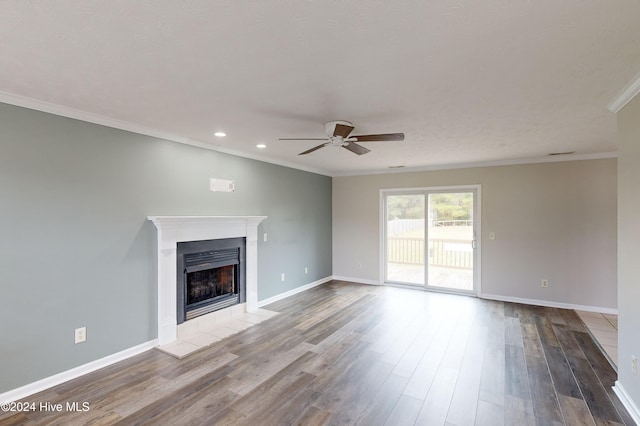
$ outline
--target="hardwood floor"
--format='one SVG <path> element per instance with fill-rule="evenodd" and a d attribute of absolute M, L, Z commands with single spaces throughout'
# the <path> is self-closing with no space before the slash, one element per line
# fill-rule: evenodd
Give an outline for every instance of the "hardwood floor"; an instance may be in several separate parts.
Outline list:
<path fill-rule="evenodd" d="M 611 388 L 617 376 L 573 311 L 522 305 L 388 287 L 367 286 L 335 281 L 264 307 L 282 314 L 180 360 L 153 350 L 29 397 L 25 401 L 60 403 L 89 402 L 89 412 L 34 412 L 0 415 L 1 425 L 21 424 L 73 425 L 104 424 L 139 425 L 145 424 L 314 425 L 334 424 L 381 425 L 603 425 L 634 424 Z"/>

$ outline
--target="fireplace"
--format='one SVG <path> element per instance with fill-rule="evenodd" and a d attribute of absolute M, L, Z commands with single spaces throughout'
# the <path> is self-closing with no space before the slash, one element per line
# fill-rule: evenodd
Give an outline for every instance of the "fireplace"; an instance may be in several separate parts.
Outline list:
<path fill-rule="evenodd" d="M 246 245 L 245 238 L 229 238 L 201 241 L 177 242 L 177 323 L 181 325 L 185 321 L 222 309 L 245 302 L 245 251 Z"/>
<path fill-rule="evenodd" d="M 158 308 L 157 322 L 158 338 L 159 345 L 165 345 L 176 340 L 177 336 L 177 326 L 176 291 L 178 274 L 176 269 L 177 265 L 177 244 L 183 242 L 230 238 L 245 238 L 246 244 L 246 259 L 245 266 L 242 270 L 246 276 L 246 286 L 243 290 L 246 296 L 246 311 L 251 312 L 258 309 L 258 279 L 257 272 L 258 226 L 267 216 L 149 216 L 157 230 L 157 240 L 158 280 L 157 284 L 158 296 L 157 304 Z"/>

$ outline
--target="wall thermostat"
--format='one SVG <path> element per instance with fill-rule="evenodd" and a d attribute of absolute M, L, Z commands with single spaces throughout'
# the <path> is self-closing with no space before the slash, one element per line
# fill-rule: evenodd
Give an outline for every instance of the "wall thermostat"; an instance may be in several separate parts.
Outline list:
<path fill-rule="evenodd" d="M 213 192 L 235 192 L 235 185 L 234 181 L 214 178 L 210 178 L 210 190 Z"/>

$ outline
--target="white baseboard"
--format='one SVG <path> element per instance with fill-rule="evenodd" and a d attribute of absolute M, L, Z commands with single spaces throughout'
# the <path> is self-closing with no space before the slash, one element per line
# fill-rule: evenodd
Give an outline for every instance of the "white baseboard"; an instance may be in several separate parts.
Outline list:
<path fill-rule="evenodd" d="M 54 375 L 23 386 L 19 388 L 0 394 L 0 403 L 16 401 L 68 381 L 79 377 L 118 362 L 139 354 L 153 348 L 158 345 L 158 340 L 155 339 L 122 351 L 88 363 Z"/>
<path fill-rule="evenodd" d="M 613 387 L 614 391 L 633 419 L 637 425 L 640 425 L 640 410 L 635 402 L 631 398 L 619 381 L 616 381 Z"/>
<path fill-rule="evenodd" d="M 10 402 L 19 400 L 52 387 L 84 375 L 139 354 L 153 348 L 158 345 L 158 338 L 139 345 L 71 369 L 6 392 L 0 395 L 0 403 Z M 334 278 L 332 277 L 327 277 L 322 279 L 267 299 L 258 302 L 259 307 L 266 305 L 325 283 Z"/>
<path fill-rule="evenodd" d="M 332 278 L 334 280 L 344 281 L 357 283 L 361 284 L 372 285 L 382 285 L 384 284 L 379 281 L 375 280 L 370 280 L 358 278 L 351 277 L 337 276 L 334 275 Z"/>
<path fill-rule="evenodd" d="M 57 374 L 0 394 L 0 403 L 16 401 L 68 381 L 144 352 L 158 345 L 159 340 L 155 339 L 136 346 Z M 478 297 L 486 299 L 527 304 L 531 305 L 544 306 L 604 313 L 617 314 L 617 309 L 578 305 L 489 294 L 482 294 Z M 379 281 L 339 276 L 330 276 L 258 302 L 259 308 L 323 284 L 332 280 L 346 281 L 369 285 L 383 285 Z M 616 382 L 614 390 L 636 422 L 640 425 L 640 411 L 637 406 L 628 395 L 620 383 Z"/>
<path fill-rule="evenodd" d="M 479 295 L 479 297 L 485 299 L 517 303 L 539 306 L 551 307 L 556 308 L 569 309 L 617 315 L 618 313 L 618 309 L 583 305 L 571 304 L 565 303 L 542 300 L 531 299 L 483 293 Z"/>
<path fill-rule="evenodd" d="M 260 301 L 258 301 L 258 307 L 262 307 L 269 304 L 276 302 L 291 296 L 315 287 L 330 281 L 334 278 L 330 276 L 313 282 L 277 295 Z"/>

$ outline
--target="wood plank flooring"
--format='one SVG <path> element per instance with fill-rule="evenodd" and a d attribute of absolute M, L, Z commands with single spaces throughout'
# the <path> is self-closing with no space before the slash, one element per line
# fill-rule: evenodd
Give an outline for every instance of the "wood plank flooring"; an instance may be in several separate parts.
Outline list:
<path fill-rule="evenodd" d="M 0 425 L 90 425 L 158 425 L 414 425 L 634 425 L 612 390 L 616 374 L 573 311 L 522 305 L 390 287 L 377 287 L 334 281 L 265 307 L 281 314 L 179 361 L 155 349 L 25 399 L 30 402 L 89 402 L 89 412 L 54 412 L 0 413 Z"/>

